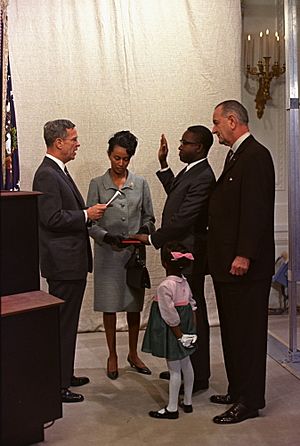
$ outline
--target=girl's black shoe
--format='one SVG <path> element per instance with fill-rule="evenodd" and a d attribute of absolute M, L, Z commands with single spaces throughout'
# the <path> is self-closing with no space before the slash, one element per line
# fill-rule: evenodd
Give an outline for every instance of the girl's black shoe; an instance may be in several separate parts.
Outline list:
<path fill-rule="evenodd" d="M 166 407 L 163 410 L 165 411 L 161 413 L 160 411 L 150 411 L 149 414 L 150 417 L 162 419 L 177 419 L 179 416 L 178 410 L 174 412 L 169 412 Z"/>

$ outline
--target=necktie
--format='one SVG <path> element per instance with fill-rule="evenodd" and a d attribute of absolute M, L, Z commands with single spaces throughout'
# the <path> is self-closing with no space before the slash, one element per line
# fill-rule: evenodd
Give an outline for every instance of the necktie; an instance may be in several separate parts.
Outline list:
<path fill-rule="evenodd" d="M 76 194 L 80 194 L 75 183 L 74 182 L 66 166 L 64 167 L 64 171 L 68 179 L 71 186 L 75 192 Z"/>
<path fill-rule="evenodd" d="M 235 152 L 231 149 L 230 149 L 227 154 L 225 161 L 225 165 L 224 163 L 225 167 L 230 161 L 234 153 Z"/>
<path fill-rule="evenodd" d="M 66 166 L 64 167 L 64 171 L 67 176 L 70 180 L 72 180 L 68 170 Z"/>
<path fill-rule="evenodd" d="M 74 181 L 69 173 L 65 165 L 64 170 L 64 172 L 68 180 L 68 182 L 76 197 L 76 198 L 80 204 L 83 210 L 85 207 L 84 201 Z"/>

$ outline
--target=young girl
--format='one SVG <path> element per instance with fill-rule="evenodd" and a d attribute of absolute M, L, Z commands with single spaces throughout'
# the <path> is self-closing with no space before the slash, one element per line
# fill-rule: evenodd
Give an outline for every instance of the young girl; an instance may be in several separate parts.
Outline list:
<path fill-rule="evenodd" d="M 169 390 L 169 401 L 167 406 L 158 411 L 150 411 L 149 415 L 155 418 L 174 419 L 178 418 L 178 400 L 182 371 L 184 384 L 184 397 L 183 402 L 179 404 L 185 412 L 192 412 L 192 394 L 194 374 L 189 356 L 194 352 L 196 339 L 195 331 L 195 317 L 196 303 L 192 297 L 191 289 L 186 279 L 182 274 L 182 269 L 189 265 L 193 258 L 192 254 L 187 252 L 183 246 L 176 242 L 169 242 L 164 245 L 161 252 L 162 265 L 166 270 L 167 276 L 158 287 L 157 292 L 152 304 L 148 324 L 143 341 L 142 350 L 155 356 L 166 358 L 168 369 L 170 373 Z"/>

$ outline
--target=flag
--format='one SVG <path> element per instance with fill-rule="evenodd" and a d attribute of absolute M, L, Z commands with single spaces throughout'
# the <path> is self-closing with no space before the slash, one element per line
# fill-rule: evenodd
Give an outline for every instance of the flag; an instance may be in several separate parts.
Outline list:
<path fill-rule="evenodd" d="M 8 57 L 7 78 L 6 105 L 5 114 L 5 181 L 4 188 L 5 190 L 18 191 L 20 190 L 20 182 L 19 159 L 18 149 L 17 132 L 16 120 L 15 113 L 14 101 L 12 89 L 12 84 L 10 66 L 9 58 Z"/>

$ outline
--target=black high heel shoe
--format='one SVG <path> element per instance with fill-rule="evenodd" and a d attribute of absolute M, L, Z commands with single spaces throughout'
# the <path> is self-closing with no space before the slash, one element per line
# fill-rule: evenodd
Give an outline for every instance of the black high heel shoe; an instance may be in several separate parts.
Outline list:
<path fill-rule="evenodd" d="M 127 360 L 131 367 L 135 369 L 137 372 L 142 374 L 151 375 L 152 372 L 151 371 L 148 367 L 144 366 L 145 367 L 138 367 L 128 356 L 127 359 Z"/>
<path fill-rule="evenodd" d="M 109 360 L 108 358 L 107 363 L 107 373 L 106 373 L 108 378 L 110 378 L 112 380 L 116 380 L 118 378 L 119 374 L 118 375 L 118 370 L 113 371 L 109 371 L 109 366 L 108 368 Z"/>

